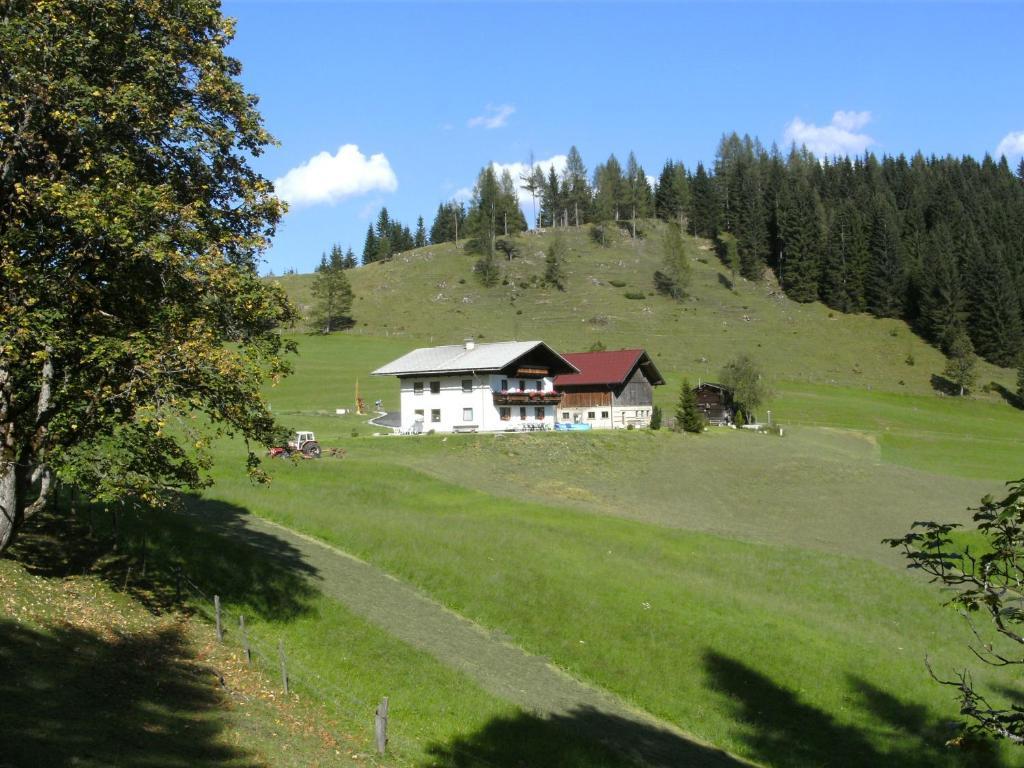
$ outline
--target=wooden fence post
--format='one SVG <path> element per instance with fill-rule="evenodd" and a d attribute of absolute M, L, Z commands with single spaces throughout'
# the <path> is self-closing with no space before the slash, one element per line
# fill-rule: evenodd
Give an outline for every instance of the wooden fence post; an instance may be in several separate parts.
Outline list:
<path fill-rule="evenodd" d="M 375 719 L 375 734 L 378 753 L 384 755 L 388 739 L 387 733 L 388 725 L 388 712 L 389 708 L 388 697 L 384 696 L 381 701 L 376 710 Z"/>
<path fill-rule="evenodd" d="M 251 666 L 251 650 L 249 644 L 245 622 L 244 615 L 239 615 L 239 622 L 243 648 L 248 666 Z"/>
<path fill-rule="evenodd" d="M 221 605 L 219 595 L 215 595 L 214 598 L 215 620 L 216 624 L 216 634 L 218 642 L 223 642 L 223 635 L 221 615 Z"/>
<path fill-rule="evenodd" d="M 284 692 L 287 696 L 289 692 L 289 682 L 286 665 L 286 660 L 283 643 L 283 639 L 279 639 L 278 647 L 280 662 L 281 674 Z"/>

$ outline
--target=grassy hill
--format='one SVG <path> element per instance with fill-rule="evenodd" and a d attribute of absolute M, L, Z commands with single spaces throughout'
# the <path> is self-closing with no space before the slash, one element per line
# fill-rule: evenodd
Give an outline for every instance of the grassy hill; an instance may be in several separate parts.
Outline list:
<path fill-rule="evenodd" d="M 724 362 L 740 351 L 756 356 L 774 381 L 839 385 L 923 394 L 933 392 L 931 377 L 944 369 L 943 356 L 912 333 L 903 321 L 837 313 L 820 304 L 800 304 L 786 299 L 771 278 L 756 284 L 739 277 L 735 286 L 706 241 L 686 239 L 693 275 L 689 298 L 680 303 L 653 293 L 652 273 L 660 266 L 661 225 L 650 222 L 648 238 L 634 241 L 620 233 L 607 248 L 594 243 L 587 228 L 518 236 L 520 257 L 502 263 L 505 284 L 489 289 L 481 287 L 471 272 L 476 257 L 450 242 L 403 253 L 391 261 L 351 270 L 356 326 L 350 333 L 406 340 L 406 346 L 454 343 L 472 335 L 485 341 L 542 338 L 562 352 L 587 350 L 597 340 L 612 348 L 644 346 L 664 373 L 714 380 Z M 566 239 L 566 292 L 539 287 L 546 249 L 555 236 Z M 275 277 L 305 313 L 310 309 L 312 274 Z M 1012 390 L 1013 373 L 983 363 L 979 369 L 979 385 L 995 380 Z M 642 299 L 626 298 L 641 293 Z"/>

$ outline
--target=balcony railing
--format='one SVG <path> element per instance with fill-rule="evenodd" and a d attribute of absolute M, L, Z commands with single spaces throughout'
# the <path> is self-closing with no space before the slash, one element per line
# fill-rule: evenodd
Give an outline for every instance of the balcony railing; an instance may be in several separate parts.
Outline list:
<path fill-rule="evenodd" d="M 563 393 L 552 391 L 503 391 L 493 393 L 493 401 L 495 405 L 547 405 L 560 403 Z"/>

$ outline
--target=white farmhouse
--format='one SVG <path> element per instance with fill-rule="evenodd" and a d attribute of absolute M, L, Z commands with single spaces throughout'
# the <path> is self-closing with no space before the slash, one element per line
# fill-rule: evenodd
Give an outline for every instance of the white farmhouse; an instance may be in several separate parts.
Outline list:
<path fill-rule="evenodd" d="M 561 395 L 554 391 L 554 377 L 562 374 L 578 372 L 576 367 L 541 341 L 505 342 L 478 344 L 468 339 L 464 344 L 417 349 L 375 370 L 372 374 L 397 376 L 400 380 L 401 431 L 426 431 L 447 432 L 553 428 Z"/>

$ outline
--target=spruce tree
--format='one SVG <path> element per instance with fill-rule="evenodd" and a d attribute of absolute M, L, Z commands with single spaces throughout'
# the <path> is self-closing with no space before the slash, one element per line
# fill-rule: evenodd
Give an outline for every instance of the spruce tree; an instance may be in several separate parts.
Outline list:
<path fill-rule="evenodd" d="M 499 221 L 503 208 L 501 185 L 492 165 L 487 165 L 480 171 L 474 188 L 472 200 L 466 223 L 467 233 L 470 239 L 468 246 L 472 251 L 486 255 L 493 255 L 495 238 L 498 231 Z"/>
<path fill-rule="evenodd" d="M 372 223 L 368 227 L 362 254 L 362 264 L 366 265 L 374 262 L 378 260 L 378 244 L 376 235 Z"/>
<path fill-rule="evenodd" d="M 427 243 L 427 236 L 423 217 L 419 216 L 417 220 L 417 224 L 414 238 L 413 247 L 418 248 L 424 247 Z"/>
<path fill-rule="evenodd" d="M 779 232 L 782 245 L 782 258 L 779 267 L 779 280 L 788 297 L 798 302 L 811 302 L 818 298 L 819 259 L 820 247 L 820 225 L 819 212 L 815 195 L 807 180 L 800 174 L 790 178 L 780 203 Z"/>
<path fill-rule="evenodd" d="M 671 223 L 666 226 L 662 241 L 663 261 L 662 269 L 654 272 L 654 284 L 657 291 L 662 294 L 679 301 L 685 298 L 691 278 L 691 267 L 686 254 L 680 227 L 676 223 Z"/>
<path fill-rule="evenodd" d="M 592 193 L 588 179 L 587 171 L 581 156 L 576 147 L 572 146 L 567 155 L 566 167 L 563 172 L 562 185 L 565 201 L 565 206 L 571 221 L 577 228 L 582 224 L 591 220 L 590 215 L 592 204 Z"/>
<path fill-rule="evenodd" d="M 314 300 L 313 321 L 320 332 L 325 334 L 352 325 L 351 313 L 353 298 L 352 290 L 345 269 L 345 257 L 339 245 L 331 247 L 330 256 L 322 255 L 320 263 L 316 271 L 312 288 Z"/>
<path fill-rule="evenodd" d="M 548 248 L 545 261 L 544 283 L 548 286 L 554 287 L 561 291 L 565 291 L 566 277 L 562 264 L 566 249 L 565 243 L 560 236 L 555 236 Z"/>
<path fill-rule="evenodd" d="M 702 163 L 698 163 L 695 175 L 690 186 L 691 190 L 689 220 L 690 230 L 692 234 L 699 237 L 714 238 L 718 231 L 718 208 L 717 197 L 713 181 L 706 172 Z"/>
<path fill-rule="evenodd" d="M 961 398 L 965 392 L 975 382 L 977 361 L 973 346 L 969 337 L 966 333 L 961 332 L 953 340 L 950 345 L 948 360 L 943 374 L 952 384 L 958 388 Z"/>
<path fill-rule="evenodd" d="M 695 392 L 691 387 L 688 379 L 684 378 L 682 382 L 675 417 L 677 431 L 684 431 L 692 433 L 699 433 L 703 431 L 705 423 L 704 416 L 699 407 Z"/>
<path fill-rule="evenodd" d="M 350 245 L 346 251 L 344 258 L 344 269 L 352 269 L 357 266 L 357 262 L 356 257 Z"/>
<path fill-rule="evenodd" d="M 905 276 L 896 212 L 890 203 L 876 198 L 871 220 L 869 244 L 869 265 L 866 283 L 867 308 L 875 315 L 881 317 L 900 317 L 904 304 Z"/>

